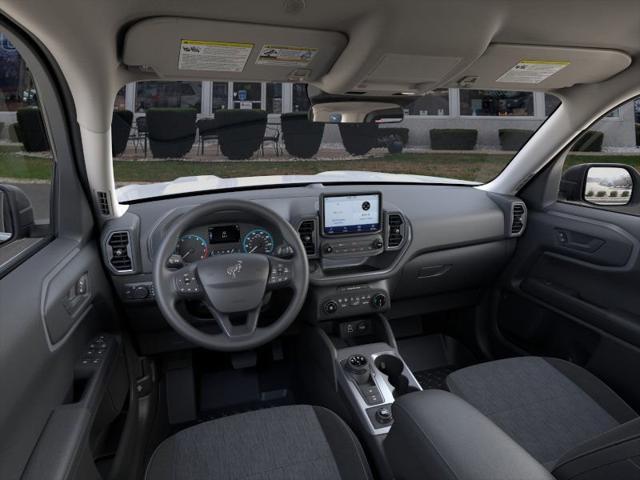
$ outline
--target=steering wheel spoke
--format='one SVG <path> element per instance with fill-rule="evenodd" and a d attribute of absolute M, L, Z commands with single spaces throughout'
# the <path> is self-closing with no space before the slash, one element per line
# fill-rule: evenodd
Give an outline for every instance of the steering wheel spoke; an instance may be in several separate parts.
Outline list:
<path fill-rule="evenodd" d="M 292 259 L 284 259 L 276 257 L 268 257 L 270 266 L 270 270 L 267 285 L 267 290 L 276 290 L 289 287 L 295 287 L 294 270 L 294 264 Z"/>
<path fill-rule="evenodd" d="M 260 314 L 261 306 L 258 307 L 246 312 L 232 314 L 237 317 L 245 316 L 244 322 L 232 321 L 231 314 L 222 312 L 216 308 L 209 302 L 205 302 L 208 309 L 225 336 L 232 340 L 244 337 L 251 335 L 255 332 Z"/>

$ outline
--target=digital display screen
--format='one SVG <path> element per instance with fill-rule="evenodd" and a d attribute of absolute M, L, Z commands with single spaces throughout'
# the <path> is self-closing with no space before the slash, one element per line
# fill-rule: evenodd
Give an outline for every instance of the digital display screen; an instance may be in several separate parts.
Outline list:
<path fill-rule="evenodd" d="M 323 196 L 323 230 L 325 235 L 353 234 L 378 232 L 381 228 L 381 197 L 379 193 L 367 194 L 339 196 Z"/>
<path fill-rule="evenodd" d="M 228 225 L 224 226 L 217 226 L 209 228 L 209 244 L 230 243 L 235 243 L 240 242 L 240 230 L 238 225 Z"/>

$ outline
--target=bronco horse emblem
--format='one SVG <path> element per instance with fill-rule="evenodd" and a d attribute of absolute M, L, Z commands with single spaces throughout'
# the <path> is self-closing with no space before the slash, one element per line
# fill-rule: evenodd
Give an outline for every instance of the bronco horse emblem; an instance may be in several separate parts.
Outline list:
<path fill-rule="evenodd" d="M 237 260 L 236 262 L 228 267 L 227 266 L 226 272 L 227 276 L 232 278 L 235 279 L 242 269 L 242 264 L 243 264 L 242 260 Z"/>

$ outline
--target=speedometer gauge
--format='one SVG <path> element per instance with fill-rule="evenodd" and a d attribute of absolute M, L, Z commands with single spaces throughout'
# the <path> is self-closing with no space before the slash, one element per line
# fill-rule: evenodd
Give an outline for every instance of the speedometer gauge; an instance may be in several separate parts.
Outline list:
<path fill-rule="evenodd" d="M 208 254 L 208 244 L 200 235 L 188 234 L 181 237 L 176 248 L 176 253 L 181 256 L 183 261 L 189 263 L 206 258 Z"/>
<path fill-rule="evenodd" d="M 243 239 L 242 245 L 245 253 L 252 253 L 271 254 L 274 249 L 274 241 L 272 235 L 267 230 L 261 229 L 254 229 L 246 234 Z"/>

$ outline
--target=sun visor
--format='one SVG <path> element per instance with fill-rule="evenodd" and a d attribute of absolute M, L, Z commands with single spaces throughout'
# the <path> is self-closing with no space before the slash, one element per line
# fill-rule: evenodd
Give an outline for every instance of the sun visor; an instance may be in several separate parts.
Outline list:
<path fill-rule="evenodd" d="M 577 84 L 597 83 L 607 79 L 626 69 L 631 63 L 631 58 L 625 53 L 614 50 L 583 48 L 551 47 L 504 44 L 491 44 L 483 55 L 448 85 L 454 87 L 508 90 L 552 90 L 571 86 Z"/>
<path fill-rule="evenodd" d="M 124 39 L 122 62 L 130 68 L 136 68 L 147 73 L 154 73 L 160 78 L 182 79 L 210 78 L 223 80 L 312 81 L 319 79 L 328 71 L 347 44 L 347 39 L 342 33 L 326 31 L 207 20 L 162 17 L 141 21 L 129 28 Z"/>

